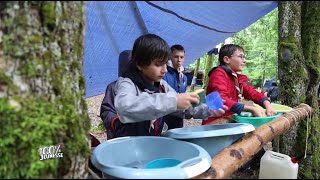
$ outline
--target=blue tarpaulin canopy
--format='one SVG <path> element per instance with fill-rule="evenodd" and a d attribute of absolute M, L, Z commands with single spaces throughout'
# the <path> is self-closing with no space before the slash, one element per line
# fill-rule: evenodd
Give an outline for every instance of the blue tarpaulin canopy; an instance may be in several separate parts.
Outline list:
<path fill-rule="evenodd" d="M 157 34 L 168 42 L 169 46 L 176 44 L 180 44 L 184 46 L 186 52 L 184 65 L 188 65 L 216 46 L 227 38 L 247 27 L 278 6 L 276 1 L 191 1 L 104 1 L 88 1 L 86 9 L 86 27 L 85 38 L 84 61 L 83 69 L 86 82 L 86 97 L 94 96 L 103 93 L 107 85 L 118 78 L 118 58 L 121 51 L 131 49 L 136 38 L 143 34 L 150 33 Z"/>

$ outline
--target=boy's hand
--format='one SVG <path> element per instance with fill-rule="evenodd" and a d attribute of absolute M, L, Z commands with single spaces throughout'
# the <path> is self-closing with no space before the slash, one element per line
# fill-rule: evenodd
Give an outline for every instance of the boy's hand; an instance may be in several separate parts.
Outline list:
<path fill-rule="evenodd" d="M 276 112 L 273 108 L 270 102 L 266 100 L 265 102 L 264 100 L 265 110 L 266 108 L 265 113 L 267 116 L 271 116 L 276 114 Z"/>
<path fill-rule="evenodd" d="M 266 116 L 265 112 L 261 110 L 261 109 L 256 107 L 252 107 L 251 112 L 254 117 L 259 117 Z"/>
<path fill-rule="evenodd" d="M 183 93 L 177 94 L 177 109 L 187 109 L 191 107 L 192 107 L 192 103 L 196 103 L 195 104 L 199 103 L 199 100 L 200 98 L 198 94 L 194 92 L 190 93 Z"/>
<path fill-rule="evenodd" d="M 228 109 L 229 108 L 225 105 L 222 106 L 224 107 L 217 109 L 219 110 L 213 110 L 209 109 L 209 110 L 211 114 L 211 116 L 216 117 L 223 115 Z M 222 99 L 222 102 L 225 103 L 225 100 Z"/>
<path fill-rule="evenodd" d="M 272 108 L 267 108 L 265 112 L 267 116 L 272 116 L 276 114 L 276 111 L 271 107 Z"/>
<path fill-rule="evenodd" d="M 223 105 L 223 109 L 221 108 L 220 108 L 217 110 L 213 110 L 209 109 L 209 110 L 211 114 L 211 116 L 216 117 L 223 115 L 227 109 L 227 106 Z"/>

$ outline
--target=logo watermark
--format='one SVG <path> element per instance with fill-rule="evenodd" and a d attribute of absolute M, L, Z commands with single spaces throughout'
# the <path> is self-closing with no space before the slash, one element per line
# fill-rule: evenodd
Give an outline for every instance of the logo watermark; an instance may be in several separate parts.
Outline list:
<path fill-rule="evenodd" d="M 40 160 L 42 160 L 54 158 L 61 158 L 63 157 L 63 153 L 62 153 L 60 148 L 60 144 L 58 145 L 54 145 L 42 147 L 38 149 L 40 157 Z"/>

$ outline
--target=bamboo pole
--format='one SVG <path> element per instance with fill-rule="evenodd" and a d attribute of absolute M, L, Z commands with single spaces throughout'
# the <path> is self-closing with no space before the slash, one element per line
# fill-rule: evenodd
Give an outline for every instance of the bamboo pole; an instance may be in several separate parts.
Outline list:
<path fill-rule="evenodd" d="M 248 133 L 242 138 L 238 141 L 223 150 L 213 157 L 212 162 L 211 168 L 205 172 L 194 178 L 199 179 L 223 179 L 227 178 L 239 168 L 244 164 L 254 157 L 255 154 L 262 148 L 264 144 L 270 141 L 276 137 L 284 133 L 292 127 L 296 123 L 312 115 L 312 109 L 309 105 L 305 104 L 301 104 L 292 110 L 292 111 L 284 113 L 283 115 L 279 116 L 272 121 L 268 123 L 262 125 L 256 128 L 255 131 Z"/>
<path fill-rule="evenodd" d="M 192 82 L 190 86 L 189 92 L 194 92 L 194 88 L 196 84 L 197 77 L 198 71 L 200 64 L 200 57 L 199 59 L 198 57 L 197 62 L 194 72 Z"/>
<path fill-rule="evenodd" d="M 209 76 L 208 78 L 208 73 L 212 68 L 213 61 L 213 57 L 212 53 L 208 53 L 206 57 L 206 65 L 205 67 L 204 78 L 202 87 L 205 91 L 207 88 L 208 82 Z"/>

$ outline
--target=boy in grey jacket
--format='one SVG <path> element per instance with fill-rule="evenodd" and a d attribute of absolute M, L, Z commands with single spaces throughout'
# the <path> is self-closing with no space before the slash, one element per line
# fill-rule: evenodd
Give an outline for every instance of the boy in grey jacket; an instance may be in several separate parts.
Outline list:
<path fill-rule="evenodd" d="M 116 94 L 115 101 L 115 106 L 119 121 L 115 122 L 114 126 L 116 130 L 115 133 L 115 137 L 128 136 L 140 136 L 151 135 L 160 136 L 164 122 L 164 116 L 171 114 L 184 118 L 186 116 L 190 115 L 195 118 L 206 119 L 211 116 L 219 116 L 225 112 L 225 107 L 216 111 L 210 110 L 204 103 L 194 108 L 191 105 L 199 102 L 199 96 L 195 93 L 183 93 L 177 94 L 175 90 L 169 86 L 167 82 L 162 79 L 167 71 L 166 64 L 171 54 L 170 46 L 160 37 L 153 34 L 147 34 L 139 37 L 135 42 L 132 51 L 132 58 L 129 64 L 127 71 L 118 79 L 115 90 Z"/>

